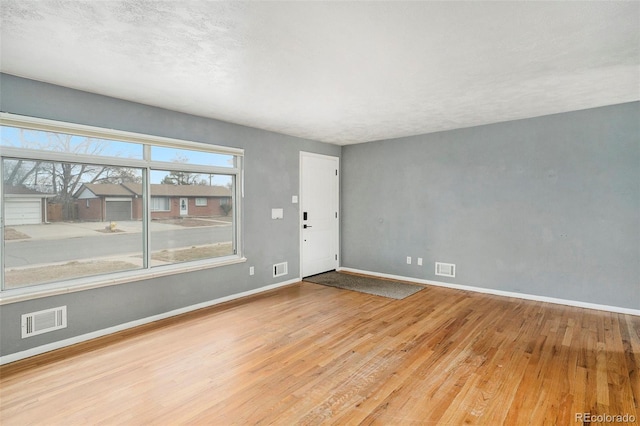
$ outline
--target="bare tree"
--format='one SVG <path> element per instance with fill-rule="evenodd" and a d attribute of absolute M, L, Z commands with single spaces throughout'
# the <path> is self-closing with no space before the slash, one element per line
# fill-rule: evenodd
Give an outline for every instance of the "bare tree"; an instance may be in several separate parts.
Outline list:
<path fill-rule="evenodd" d="M 104 173 L 102 174 L 100 178 L 95 181 L 97 183 L 121 184 L 128 183 L 142 183 L 142 178 L 141 174 L 138 169 L 129 168 L 127 167 L 110 167 L 105 169 Z"/>
<path fill-rule="evenodd" d="M 79 163 L 24 160 L 20 159 L 16 160 L 9 159 L 4 162 L 4 172 L 3 181 L 5 185 L 16 186 L 22 186 L 32 189 L 55 194 L 54 201 L 63 204 L 64 218 L 72 218 L 74 201 L 73 196 L 82 184 L 97 182 L 114 168 L 105 166 Z M 108 146 L 108 141 L 64 134 L 20 129 L 18 133 L 18 140 L 10 141 L 9 145 L 44 151 L 62 152 L 85 155 L 100 155 Z"/>
<path fill-rule="evenodd" d="M 15 160 L 12 162 L 5 162 L 5 176 L 3 180 L 5 185 L 16 186 L 25 185 L 25 181 L 29 181 L 35 174 L 36 176 L 35 180 L 37 184 L 37 173 L 41 168 L 42 161 L 35 161 Z"/>
<path fill-rule="evenodd" d="M 161 184 L 178 185 L 208 185 L 208 182 L 200 177 L 200 174 L 180 171 L 172 171 L 162 179 Z M 187 157 L 176 155 L 172 161 L 178 163 L 186 163 L 189 161 Z"/>

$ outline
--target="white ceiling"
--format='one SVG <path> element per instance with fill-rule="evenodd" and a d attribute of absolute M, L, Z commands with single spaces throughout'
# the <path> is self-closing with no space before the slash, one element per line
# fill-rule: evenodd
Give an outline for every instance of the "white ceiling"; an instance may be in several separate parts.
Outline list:
<path fill-rule="evenodd" d="M 1 0 L 1 34 L 0 68 L 2 72 L 151 105 L 336 144 L 346 144 L 406 136 L 640 100 L 640 2 L 274 2 L 152 1 L 50 1 Z"/>

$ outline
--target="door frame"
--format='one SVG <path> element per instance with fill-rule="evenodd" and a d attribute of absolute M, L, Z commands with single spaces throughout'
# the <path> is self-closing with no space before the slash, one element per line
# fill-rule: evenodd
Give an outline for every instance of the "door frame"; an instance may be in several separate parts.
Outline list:
<path fill-rule="evenodd" d="M 337 174 L 336 185 L 336 211 L 338 215 L 335 230 L 336 251 L 337 259 L 335 264 L 338 271 L 341 261 L 341 257 L 340 248 L 341 244 L 340 235 L 341 222 L 340 205 L 340 179 L 341 175 L 340 164 L 340 157 L 331 155 L 320 154 L 311 152 L 300 151 L 299 156 L 299 184 L 298 211 L 299 215 L 298 222 L 299 244 L 299 277 L 302 281 L 303 277 L 303 234 L 302 230 L 303 218 L 303 211 L 302 206 L 304 194 L 302 190 L 303 186 L 303 178 L 304 174 L 302 157 L 311 157 L 329 159 L 336 161 Z"/>

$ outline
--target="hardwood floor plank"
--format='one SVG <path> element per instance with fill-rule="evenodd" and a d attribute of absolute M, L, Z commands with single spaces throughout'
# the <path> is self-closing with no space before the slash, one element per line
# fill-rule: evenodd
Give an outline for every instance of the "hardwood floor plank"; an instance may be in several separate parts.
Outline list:
<path fill-rule="evenodd" d="M 576 413 L 640 416 L 640 317 L 431 287 L 400 301 L 305 282 L 150 324 L 0 367 L 0 421 L 3 425 L 138 424 L 261 424 L 410 425 L 461 424 L 574 424 Z"/>

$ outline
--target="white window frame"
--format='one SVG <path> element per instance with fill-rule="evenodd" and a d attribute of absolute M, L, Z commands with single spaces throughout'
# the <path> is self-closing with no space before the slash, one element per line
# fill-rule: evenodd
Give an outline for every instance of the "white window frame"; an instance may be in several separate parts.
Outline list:
<path fill-rule="evenodd" d="M 171 201 L 170 197 L 166 196 L 150 196 L 150 208 L 151 212 L 166 212 L 171 211 Z M 158 200 L 161 199 L 165 201 L 166 207 L 161 209 L 157 208 L 154 202 L 154 200 Z"/>
<path fill-rule="evenodd" d="M 150 196 L 143 197 L 144 210 L 146 214 L 143 222 L 144 248 L 144 269 L 113 273 L 92 277 L 85 277 L 0 291 L 0 305 L 15 302 L 105 286 L 123 284 L 163 276 L 217 267 L 246 261 L 243 255 L 242 236 L 243 161 L 244 149 L 162 137 L 36 118 L 0 112 L 0 125 L 39 131 L 59 133 L 102 139 L 142 144 L 144 152 L 143 159 L 135 159 L 105 156 L 95 156 L 71 153 L 47 151 L 5 146 L 0 146 L 1 158 L 9 157 L 33 160 L 111 165 L 143 169 L 143 182 L 146 194 L 150 194 L 150 183 L 148 177 L 151 169 L 209 174 L 231 175 L 235 183 L 233 197 L 235 201 L 233 228 L 234 255 L 207 259 L 150 268 L 149 224 L 151 220 Z M 235 158 L 233 167 L 225 167 L 151 161 L 151 146 L 163 146 L 231 155 Z M 0 282 L 4 283 L 4 256 L 0 256 Z M 1 218 L 0 241 L 4 241 L 4 218 Z M 0 201 L 4 203 L 3 190 L 0 184 Z M 2 174 L 2 161 L 0 161 L 0 174 Z"/>
<path fill-rule="evenodd" d="M 195 206 L 198 207 L 206 207 L 208 204 L 208 199 L 205 197 L 196 197 L 195 200 Z"/>

